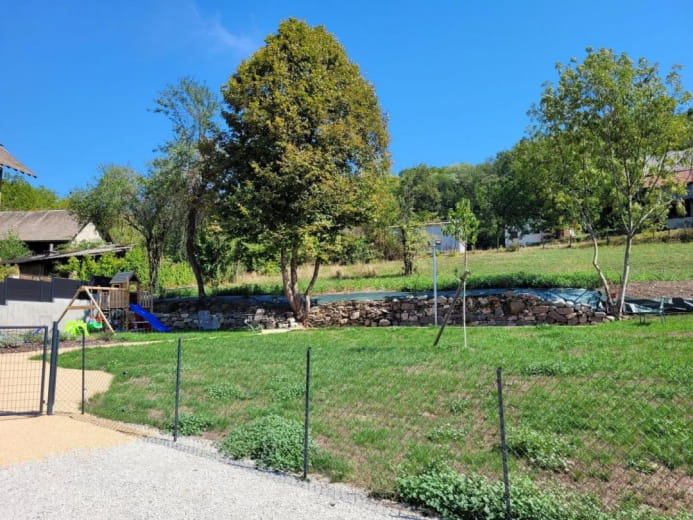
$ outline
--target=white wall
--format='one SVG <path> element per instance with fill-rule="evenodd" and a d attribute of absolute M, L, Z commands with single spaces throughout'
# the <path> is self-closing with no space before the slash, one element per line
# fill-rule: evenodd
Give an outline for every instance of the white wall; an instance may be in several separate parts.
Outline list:
<path fill-rule="evenodd" d="M 72 242 L 77 243 L 84 241 L 92 241 L 103 240 L 93 223 L 90 222 L 85 225 L 75 237 Z"/>
<path fill-rule="evenodd" d="M 447 224 L 447 222 L 426 224 L 425 223 L 424 228 L 431 240 L 440 240 L 441 244 L 437 249 L 441 252 L 464 252 L 465 246 L 464 242 L 459 241 L 450 236 L 444 235 L 442 230 L 443 226 Z"/>
<path fill-rule="evenodd" d="M 517 244 L 523 246 L 541 244 L 543 237 L 548 236 L 548 235 L 541 232 L 533 233 L 524 233 L 520 232 L 516 238 L 509 238 L 511 237 L 510 233 L 506 229 L 505 240 L 505 246 L 509 247 L 513 244 Z"/>
<path fill-rule="evenodd" d="M 56 298 L 53 302 L 29 302 L 8 300 L 5 305 L 0 305 L 0 325 L 7 326 L 46 326 L 51 327 L 53 322 L 58 319 L 70 302 L 70 299 L 60 299 Z M 70 310 L 61 321 L 59 325 L 61 331 L 67 321 L 83 319 L 88 311 Z"/>

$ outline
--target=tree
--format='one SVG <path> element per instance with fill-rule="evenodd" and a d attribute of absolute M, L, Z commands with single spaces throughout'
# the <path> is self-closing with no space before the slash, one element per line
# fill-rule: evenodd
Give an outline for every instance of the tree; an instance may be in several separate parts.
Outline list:
<path fill-rule="evenodd" d="M 125 215 L 125 203 L 137 196 L 138 187 L 141 181 L 141 176 L 131 168 L 114 165 L 103 165 L 99 167 L 100 174 L 94 182 L 85 188 L 72 191 L 68 197 L 68 207 L 81 223 L 92 222 L 102 237 L 111 243 L 127 243 L 132 241 L 134 237 Z"/>
<path fill-rule="evenodd" d="M 124 216 L 129 224 L 140 233 L 147 253 L 147 260 L 149 271 L 149 281 L 152 292 L 156 294 L 159 290 L 158 276 L 166 242 L 171 230 L 178 224 L 180 217 L 180 208 L 174 203 L 183 195 L 176 191 L 180 185 L 178 181 L 160 170 L 154 170 L 149 177 L 141 177 L 136 195 L 126 201 Z"/>
<path fill-rule="evenodd" d="M 0 237 L 0 261 L 11 260 L 23 257 L 29 256 L 31 252 L 23 241 L 16 236 L 12 231 L 5 236 Z"/>
<path fill-rule="evenodd" d="M 464 346 L 467 347 L 466 314 L 466 284 L 469 273 L 468 266 L 468 250 L 470 246 L 476 242 L 479 226 L 479 222 L 472 210 L 470 201 L 466 199 L 462 199 L 456 205 L 454 209 L 449 215 L 449 223 L 445 229 L 445 234 L 453 237 L 459 241 L 464 241 L 464 266 L 462 278 L 463 295 L 462 299 L 463 305 L 463 324 Z"/>
<path fill-rule="evenodd" d="M 420 184 L 412 181 L 414 177 L 405 173 L 404 177 L 400 174 L 399 181 L 395 188 L 395 195 L 397 206 L 396 232 L 400 242 L 403 264 L 403 275 L 408 276 L 414 273 L 414 262 L 416 255 L 426 247 L 426 234 L 424 230 L 424 225 L 430 218 L 434 217 L 434 213 L 426 210 L 427 206 L 419 196 L 423 192 L 419 188 Z M 421 166 L 409 171 L 416 172 L 418 177 L 422 170 Z"/>
<path fill-rule="evenodd" d="M 310 310 L 310 293 L 318 276 L 322 257 L 318 255 L 314 258 L 313 273 L 302 294 L 299 288 L 298 268 L 301 248 L 308 238 L 322 244 L 333 241 L 340 230 L 367 222 L 375 202 L 372 189 L 389 169 L 388 140 L 385 118 L 379 106 L 373 86 L 363 79 L 356 64 L 352 63 L 337 40 L 321 26 L 312 27 L 293 18 L 280 23 L 278 32 L 267 37 L 265 46 L 241 64 L 223 88 L 225 107 L 223 114 L 228 130 L 218 143 L 225 156 L 215 176 L 220 196 L 219 203 L 225 207 L 225 221 L 234 236 L 251 238 L 271 246 L 268 250 L 278 253 L 284 292 L 297 319 L 303 321 Z M 218 154 L 211 154 L 212 163 L 220 164 Z"/>
<path fill-rule="evenodd" d="M 11 175 L 2 181 L 2 211 L 42 210 L 61 209 L 65 206 L 65 202 L 61 200 L 55 192 L 43 186 L 34 187 L 21 175 Z"/>
<path fill-rule="evenodd" d="M 192 78 L 184 77 L 179 80 L 178 84 L 167 86 L 156 100 L 154 112 L 164 114 L 173 125 L 174 137 L 159 149 L 166 155 L 155 161 L 162 171 L 170 171 L 182 184 L 180 190 L 184 196 L 177 201 L 182 207 L 184 227 L 184 245 L 185 253 L 196 280 L 199 298 L 205 297 L 204 278 L 205 270 L 199 261 L 200 249 L 198 241 L 200 227 L 209 209 L 209 185 L 203 178 L 202 157 L 199 149 L 212 139 L 218 130 L 215 120 L 220 108 L 220 104 L 215 95 L 205 86 L 198 83 Z"/>
<path fill-rule="evenodd" d="M 117 227 L 133 230 L 139 235 L 146 250 L 150 285 L 153 292 L 158 291 L 158 274 L 167 238 L 180 219 L 180 208 L 176 203 L 182 196 L 180 191 L 181 181 L 170 172 L 161 169 L 166 163 L 154 164 L 149 176 L 145 177 L 128 167 L 112 165 L 103 169 L 103 173 L 94 186 L 88 189 L 75 192 L 70 196 L 71 207 L 81 222 L 92 221 L 105 236 L 112 237 Z"/>
<path fill-rule="evenodd" d="M 544 126 L 543 133 L 563 145 L 573 157 L 570 164 L 579 164 L 575 174 L 594 176 L 609 184 L 612 190 L 614 209 L 620 218 L 626 239 L 620 288 L 616 305 L 617 318 L 621 316 L 629 279 L 632 242 L 635 234 L 655 222 L 663 220 L 676 192 L 670 163 L 675 156 L 671 153 L 679 142 L 688 119 L 684 116 L 692 95 L 683 89 L 677 66 L 662 80 L 657 67 L 641 57 L 636 64 L 625 54 L 616 54 L 611 50 L 603 49 L 595 51 L 588 47 L 586 59 L 581 64 L 574 59 L 567 65 L 557 64 L 559 78 L 557 86 L 548 84 L 542 96 L 542 101 L 537 113 Z M 590 191 L 582 197 L 597 196 Z"/>

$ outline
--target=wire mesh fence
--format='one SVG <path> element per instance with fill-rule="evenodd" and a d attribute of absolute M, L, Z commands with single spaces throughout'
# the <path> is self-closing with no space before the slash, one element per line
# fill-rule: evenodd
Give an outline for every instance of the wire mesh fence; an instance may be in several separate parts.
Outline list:
<path fill-rule="evenodd" d="M 690 440 L 693 427 L 693 403 L 691 399 L 691 380 L 683 378 L 680 371 L 672 370 L 669 378 L 644 377 L 627 371 L 581 375 L 560 372 L 562 367 L 549 363 L 519 371 L 504 371 L 505 416 L 508 427 L 508 449 L 513 461 L 512 473 L 527 475 L 537 482 L 596 497 L 607 511 L 617 511 L 623 507 L 644 505 L 661 512 L 693 511 L 693 447 Z"/>
<path fill-rule="evenodd" d="M 78 413 L 84 396 L 86 412 L 111 421 L 149 425 L 166 438 L 198 435 L 215 442 L 223 454 L 302 475 L 305 470 L 367 489 L 376 496 L 397 496 L 402 477 L 444 467 L 501 491 L 494 499 L 503 511 L 503 479 L 509 483 L 508 514 L 513 515 L 520 491 L 554 499 L 569 497 L 570 504 L 593 504 L 594 510 L 612 514 L 644 507 L 665 517 L 693 513 L 693 451 L 690 436 L 693 424 L 690 371 L 685 367 L 662 367 L 651 378 L 622 366 L 603 372 L 550 362 L 527 363 L 503 368 L 459 360 L 452 362 L 427 348 L 408 353 L 395 346 L 371 346 L 355 341 L 339 348 L 306 345 L 284 334 L 271 341 L 234 342 L 234 336 L 190 335 L 179 341 L 81 349 L 81 342 L 61 346 L 55 411 Z M 505 420 L 505 444 L 501 439 L 501 409 Z M 508 455 L 505 473 L 503 451 Z"/>
<path fill-rule="evenodd" d="M 0 415 L 13 414 L 31 414 L 43 412 L 46 378 L 47 328 L 39 326 L 15 327 L 0 326 Z"/>

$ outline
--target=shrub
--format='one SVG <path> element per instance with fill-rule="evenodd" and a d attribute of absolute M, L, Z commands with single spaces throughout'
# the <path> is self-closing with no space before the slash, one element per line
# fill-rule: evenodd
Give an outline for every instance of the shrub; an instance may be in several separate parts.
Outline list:
<path fill-rule="evenodd" d="M 525 428 L 510 430 L 507 441 L 509 453 L 526 459 L 530 465 L 540 468 L 559 472 L 568 470 L 569 458 L 574 448 L 562 437 L 556 434 L 544 433 Z"/>
<path fill-rule="evenodd" d="M 504 487 L 501 481 L 492 482 L 480 475 L 462 475 L 441 464 L 436 464 L 413 476 L 405 476 L 398 479 L 398 494 L 401 500 L 413 505 L 430 509 L 439 514 L 443 520 L 492 520 L 504 518 Z M 542 490 L 529 480 L 523 479 L 513 479 L 511 490 L 512 518 L 516 520 L 604 520 L 608 518 L 601 512 L 595 502 L 584 496 L 579 497 L 551 490 Z"/>
<path fill-rule="evenodd" d="M 187 413 L 184 412 L 179 415 L 178 433 L 185 436 L 189 436 L 196 435 L 213 427 L 217 423 L 216 419 L 205 414 Z M 172 422 L 170 429 L 173 430 L 174 426 Z"/>
<path fill-rule="evenodd" d="M 233 430 L 224 438 L 219 447 L 221 452 L 230 456 L 235 459 L 249 458 L 254 460 L 259 467 L 296 472 L 301 471 L 303 463 L 303 448 L 304 432 L 302 424 L 276 415 L 268 415 L 254 420 Z M 316 449 L 311 440 L 310 445 L 311 453 Z"/>

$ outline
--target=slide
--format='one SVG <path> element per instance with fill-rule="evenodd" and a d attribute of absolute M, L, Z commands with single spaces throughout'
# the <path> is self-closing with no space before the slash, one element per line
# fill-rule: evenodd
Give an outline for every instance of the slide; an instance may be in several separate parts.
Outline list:
<path fill-rule="evenodd" d="M 136 304 L 130 304 L 129 307 L 131 311 L 140 317 L 148 322 L 151 326 L 153 330 L 160 332 L 170 332 L 172 329 L 166 326 L 155 316 L 151 313 L 147 311 L 140 306 Z"/>

